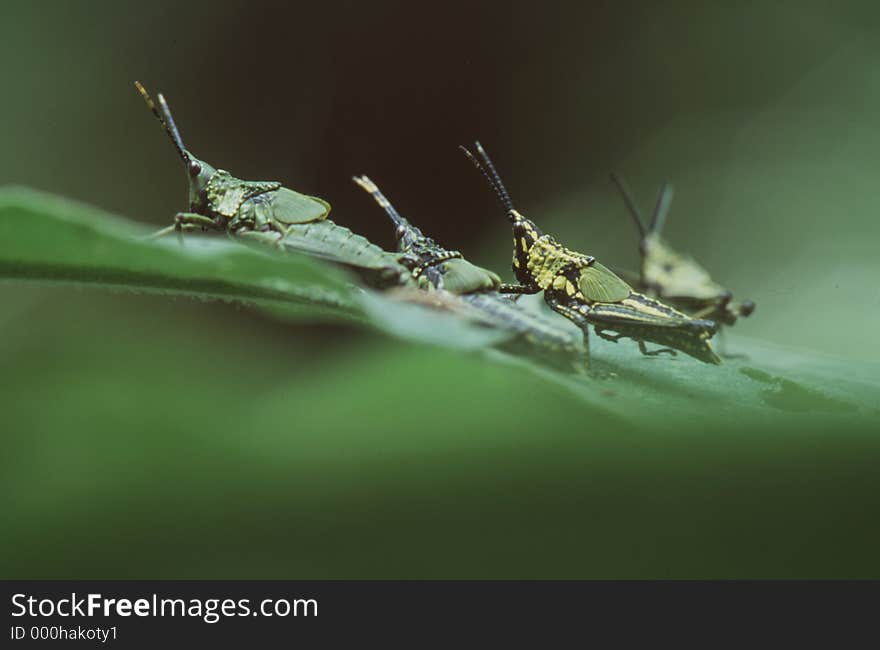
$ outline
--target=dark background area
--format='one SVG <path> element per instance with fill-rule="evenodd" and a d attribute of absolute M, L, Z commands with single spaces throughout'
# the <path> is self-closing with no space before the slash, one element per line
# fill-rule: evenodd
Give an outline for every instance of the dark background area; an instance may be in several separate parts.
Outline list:
<path fill-rule="evenodd" d="M 510 232 L 494 197 L 456 147 L 478 138 L 488 147 L 520 209 L 569 246 L 621 267 L 637 265 L 636 233 L 607 173 L 622 171 L 646 207 L 664 179 L 677 187 L 666 233 L 673 244 L 700 259 L 717 279 L 759 307 L 736 327 L 732 340 L 756 339 L 857 364 L 880 361 L 877 166 L 880 149 L 880 30 L 873 2 L 587 2 L 583 3 L 239 2 L 5 2 L 0 6 L 0 77 L 3 81 L 0 183 L 23 184 L 63 195 L 159 228 L 186 205 L 186 180 L 172 146 L 131 85 L 135 79 L 167 97 L 185 141 L 195 155 L 244 179 L 274 179 L 333 203 L 333 219 L 390 248 L 393 232 L 385 216 L 349 179 L 368 173 L 404 214 L 442 243 L 510 278 Z M 783 430 L 748 414 L 669 425 L 659 412 L 648 429 L 629 428 L 529 373 L 405 344 L 348 326 L 282 322 L 240 306 L 78 288 L 0 284 L 0 408 L 2 416 L 0 575 L 33 577 L 877 577 L 877 444 L 864 423 L 833 430 L 807 410 Z"/>
<path fill-rule="evenodd" d="M 247 179 L 279 179 L 291 187 L 330 199 L 336 219 L 388 247 L 393 241 L 384 216 L 349 180 L 357 172 L 371 175 L 403 212 L 443 243 L 505 273 L 509 270 L 508 233 L 498 205 L 456 147 L 479 137 L 494 156 L 519 206 L 570 244 L 619 266 L 636 265 L 635 232 L 606 174 L 613 169 L 625 174 L 646 206 L 664 179 L 678 188 L 668 228 L 672 242 L 704 262 L 723 283 L 758 302 L 761 315 L 739 328 L 742 333 L 855 358 L 879 355 L 866 326 L 880 311 L 876 283 L 859 284 L 877 271 L 873 243 L 879 231 L 874 208 L 877 88 L 876 13 L 869 3 L 794 2 L 749 4 L 612 2 L 530 4 L 373 2 L 273 3 L 4 2 L 2 28 L 6 154 L 0 158 L 0 179 L 55 191 L 142 221 L 163 224 L 185 204 L 185 179 L 171 146 L 130 85 L 135 78 L 168 97 L 187 145 L 200 157 Z M 847 340 L 830 333 L 843 309 L 847 312 Z M 805 268 L 811 268 L 809 284 L 792 281 Z"/>

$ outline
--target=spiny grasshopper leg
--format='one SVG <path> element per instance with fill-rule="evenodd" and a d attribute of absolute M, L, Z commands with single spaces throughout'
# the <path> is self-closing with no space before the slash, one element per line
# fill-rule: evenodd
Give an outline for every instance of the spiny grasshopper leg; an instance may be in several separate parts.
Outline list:
<path fill-rule="evenodd" d="M 677 352 L 670 348 L 662 348 L 655 350 L 649 351 L 646 346 L 644 340 L 639 339 L 637 340 L 640 351 L 643 355 L 650 356 L 656 356 L 662 353 L 669 353 L 671 357 L 677 356 Z"/>
<path fill-rule="evenodd" d="M 561 315 L 567 318 L 580 328 L 583 334 L 583 356 L 585 369 L 589 372 L 591 364 L 589 337 L 589 322 L 579 311 L 564 304 L 555 296 L 549 295 L 545 292 L 545 300 L 549 307 Z M 523 286 L 521 285 L 512 285 L 515 286 Z"/>

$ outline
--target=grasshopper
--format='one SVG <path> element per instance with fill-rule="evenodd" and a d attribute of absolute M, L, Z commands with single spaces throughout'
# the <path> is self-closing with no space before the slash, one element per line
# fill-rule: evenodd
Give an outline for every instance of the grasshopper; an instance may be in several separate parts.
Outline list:
<path fill-rule="evenodd" d="M 440 246 L 432 239 L 426 236 L 399 213 L 374 183 L 366 176 L 355 176 L 354 182 L 373 197 L 377 204 L 384 209 L 395 225 L 395 236 L 400 254 L 399 259 L 409 269 L 421 288 L 431 287 L 448 291 L 454 294 L 466 294 L 474 292 L 497 290 L 501 283 L 500 277 L 492 271 L 476 266 L 465 259 L 459 251 L 446 249 Z"/>
<path fill-rule="evenodd" d="M 625 282 L 591 256 L 567 249 L 550 236 L 542 233 L 535 223 L 517 211 L 494 165 L 480 143 L 476 142 L 475 147 L 480 160 L 464 147 L 463 151 L 486 179 L 499 198 L 512 225 L 514 246 L 512 267 L 518 284 L 501 284 L 499 292 L 515 294 L 533 294 L 543 291 L 545 301 L 550 308 L 575 323 L 582 330 L 585 351 L 589 353 L 588 333 L 590 324 L 601 338 L 616 342 L 623 337 L 636 340 L 642 354 L 653 356 L 663 352 L 675 356 L 677 349 L 705 363 L 720 364 L 720 359 L 708 341 L 717 331 L 719 325 L 709 320 L 695 319 L 657 300 L 636 292 Z M 649 351 L 646 342 L 669 346 Z"/>
<path fill-rule="evenodd" d="M 747 317 L 754 311 L 755 303 L 750 300 L 733 302 L 733 293 L 713 280 L 707 270 L 692 258 L 675 251 L 661 236 L 673 195 L 673 188 L 666 183 L 661 186 L 650 222 L 647 226 L 628 186 L 623 179 L 615 174 L 611 174 L 611 179 L 617 186 L 639 231 L 641 263 L 637 286 L 648 295 L 658 298 L 686 312 L 695 318 L 704 318 L 729 326 L 734 324 L 738 317 Z"/>
<path fill-rule="evenodd" d="M 496 273 L 473 264 L 465 259 L 459 251 L 445 249 L 402 216 L 374 183 L 366 176 L 353 177 L 356 184 L 372 196 L 376 203 L 383 208 L 394 224 L 401 262 L 410 269 L 420 288 L 442 290 L 456 295 L 467 304 L 479 319 L 491 325 L 511 331 L 532 348 L 542 352 L 561 353 L 569 358 L 583 359 L 584 350 L 577 338 L 567 329 L 560 328 L 548 318 L 519 306 L 507 296 L 500 295 L 501 279 Z M 583 363 L 576 365 L 579 370 Z"/>
<path fill-rule="evenodd" d="M 249 181 L 238 179 L 225 170 L 217 169 L 194 156 L 184 145 L 164 96 L 159 93 L 155 102 L 141 83 L 135 82 L 136 88 L 171 140 L 188 173 L 190 211 L 176 213 L 173 224 L 155 233 L 156 238 L 172 232 L 181 233 L 194 230 L 222 232 L 263 244 L 271 244 L 283 249 L 304 253 L 350 267 L 376 287 L 410 283 L 410 273 L 393 256 L 352 231 L 329 220 L 330 204 L 322 199 L 302 194 L 284 187 L 278 181 Z"/>
<path fill-rule="evenodd" d="M 168 135 L 188 172 L 190 211 L 176 214 L 172 225 L 157 232 L 154 236 L 198 230 L 224 232 L 235 237 L 286 250 L 303 253 L 349 267 L 373 288 L 405 287 L 440 288 L 454 294 L 468 294 L 470 303 L 489 324 L 504 327 L 527 339 L 532 338 L 547 347 L 555 346 L 567 352 L 571 338 L 543 318 L 529 314 L 505 298 L 478 292 L 491 290 L 500 284 L 500 278 L 492 272 L 475 266 L 463 259 L 460 253 L 443 249 L 416 229 L 391 208 L 398 221 L 399 254 L 389 252 L 327 218 L 331 206 L 320 198 L 307 196 L 283 187 L 280 182 L 244 181 L 197 159 L 184 145 L 164 96 L 159 94 L 155 102 L 141 83 L 135 81 L 135 86 Z"/>

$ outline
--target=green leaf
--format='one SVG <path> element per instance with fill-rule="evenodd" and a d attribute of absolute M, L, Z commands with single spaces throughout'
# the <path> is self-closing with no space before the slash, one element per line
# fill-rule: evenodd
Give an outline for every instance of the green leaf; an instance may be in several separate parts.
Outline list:
<path fill-rule="evenodd" d="M 183 246 L 173 237 L 151 241 L 143 228 L 90 207 L 23 188 L 0 189 L 0 277 L 63 282 L 240 301 L 258 305 L 282 316 L 322 321 L 339 319 L 362 322 L 398 338 L 456 349 L 484 350 L 504 363 L 524 366 L 535 372 L 549 373 L 530 360 L 523 361 L 488 348 L 509 338 L 510 333 L 480 325 L 466 318 L 355 287 L 351 278 L 335 267 L 295 253 L 273 254 L 262 248 L 219 237 L 187 236 Z M 760 413 L 760 418 L 787 409 L 791 419 L 838 405 L 839 413 L 859 413 L 877 384 L 880 373 L 864 372 L 860 383 L 851 368 L 805 361 L 810 357 L 755 342 L 738 344 L 750 358 L 715 368 L 683 358 L 645 358 L 631 341 L 611 343 L 594 336 L 590 338 L 593 366 L 600 378 L 552 375 L 597 409 L 639 422 L 661 410 L 666 418 L 687 417 L 691 422 Z M 532 308 L 544 308 L 539 297 L 533 297 Z M 614 278 L 600 264 L 593 269 Z M 573 327 L 559 317 L 560 326 Z M 834 372 L 834 381 L 825 381 Z"/>
<path fill-rule="evenodd" d="M 0 363 L 5 381 L 0 396 L 4 453 L 0 455 L 0 570 L 3 577 L 350 578 L 492 577 L 497 578 L 880 578 L 880 523 L 874 514 L 880 507 L 880 367 L 875 363 L 844 361 L 731 335 L 727 351 L 746 355 L 712 367 L 687 358 L 643 357 L 633 342 L 591 339 L 596 376 L 565 374 L 493 348 L 497 333 L 457 318 L 354 288 L 344 274 L 306 258 L 270 255 L 230 241 L 149 242 L 136 239 L 143 231 L 99 211 L 23 190 L 0 191 L 0 272 L 4 277 L 66 284 L 39 292 L 17 281 L 0 286 Z M 333 315 L 350 323 L 315 328 L 277 328 L 270 319 L 242 319 L 225 306 L 196 309 L 182 301 L 67 291 L 70 283 L 252 302 L 323 323 Z M 519 302 L 540 308 L 540 296 L 525 296 Z M 394 336 L 373 337 L 371 328 Z"/>
<path fill-rule="evenodd" d="M 510 338 L 510 333 L 479 325 L 454 314 L 426 308 L 422 305 L 385 299 L 381 294 L 370 292 L 361 296 L 361 304 L 377 328 L 403 339 L 458 349 L 484 349 Z"/>
<path fill-rule="evenodd" d="M 286 260 L 218 238 L 187 237 L 183 247 L 172 236 L 161 240 L 148 240 L 149 231 L 91 207 L 23 188 L 1 188 L 0 193 L 0 275 L 8 278 L 65 282 L 213 298 L 234 299 L 275 306 L 308 304 L 342 310 L 354 310 L 350 289 L 343 274 L 304 257 L 292 256 Z"/>

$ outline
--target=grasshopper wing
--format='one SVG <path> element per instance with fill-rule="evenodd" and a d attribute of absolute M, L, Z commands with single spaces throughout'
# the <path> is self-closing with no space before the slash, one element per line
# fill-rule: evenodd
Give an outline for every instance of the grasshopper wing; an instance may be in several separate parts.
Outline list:
<path fill-rule="evenodd" d="M 287 188 L 281 188 L 270 193 L 269 200 L 263 204 L 263 209 L 270 208 L 273 220 L 286 224 L 299 224 L 319 221 L 325 219 L 329 215 L 331 207 L 329 203 L 319 198 L 301 194 Z"/>
<path fill-rule="evenodd" d="M 594 261 L 591 265 L 581 268 L 578 283 L 579 288 L 587 300 L 592 302 L 615 303 L 626 299 L 633 291 L 631 287 L 606 267 Z"/>
<path fill-rule="evenodd" d="M 459 258 L 453 258 L 443 263 L 442 288 L 454 294 L 465 294 L 478 291 L 495 290 L 501 283 L 500 276 L 488 270 L 474 265 L 466 260 Z"/>

